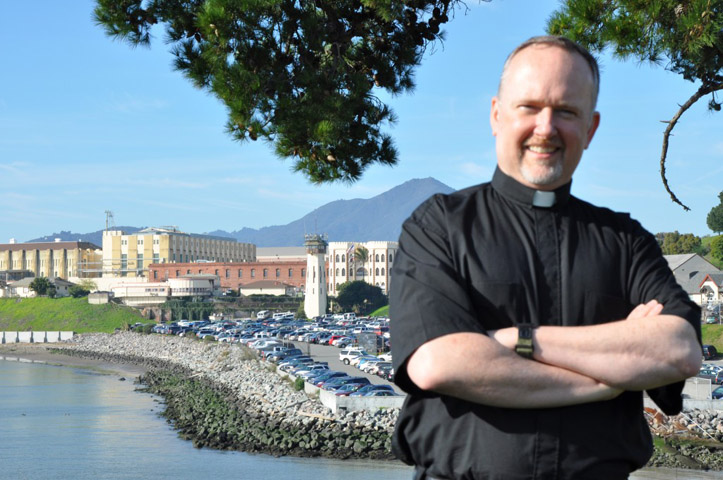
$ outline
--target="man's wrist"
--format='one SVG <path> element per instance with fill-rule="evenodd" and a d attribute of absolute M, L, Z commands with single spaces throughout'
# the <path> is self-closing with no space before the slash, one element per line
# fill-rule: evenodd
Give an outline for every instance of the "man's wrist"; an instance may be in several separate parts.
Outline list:
<path fill-rule="evenodd" d="M 533 332 L 534 326 L 529 323 L 522 323 L 517 325 L 517 342 L 514 347 L 515 352 L 522 357 L 529 359 L 533 359 L 534 351 Z"/>

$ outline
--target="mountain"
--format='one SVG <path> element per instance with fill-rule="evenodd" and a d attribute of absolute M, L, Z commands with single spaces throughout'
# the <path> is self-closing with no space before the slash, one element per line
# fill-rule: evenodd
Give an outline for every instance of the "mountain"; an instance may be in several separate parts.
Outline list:
<path fill-rule="evenodd" d="M 54 242 L 57 238 L 61 241 L 75 241 L 90 242 L 102 248 L 102 235 L 104 230 L 99 230 L 94 232 L 82 234 L 68 231 L 63 231 L 49 235 L 30 240 L 28 240 L 28 243 L 35 242 Z M 146 227 L 118 226 L 113 226 L 112 229 L 117 230 L 121 230 L 130 234 L 145 228 Z"/>
<path fill-rule="evenodd" d="M 260 247 L 291 246 L 303 246 L 304 233 L 326 233 L 330 241 L 396 241 L 401 233 L 401 226 L 403 222 L 419 204 L 435 193 L 452 193 L 454 189 L 432 178 L 411 180 L 369 199 L 338 200 L 323 205 L 300 219 L 285 225 L 264 227 L 260 229 L 244 228 L 235 232 L 215 231 L 209 234 L 234 238 L 241 242 L 252 243 Z"/>
<path fill-rule="evenodd" d="M 286 225 L 264 227 L 259 229 L 244 228 L 231 232 L 220 230 L 207 233 L 211 235 L 233 238 L 241 242 L 252 243 L 259 247 L 302 246 L 305 233 L 327 233 L 329 241 L 397 241 L 403 222 L 419 204 L 435 193 L 450 193 L 455 190 L 433 178 L 410 180 L 383 193 L 369 199 L 336 200 L 320 207 L 301 218 Z M 92 242 L 100 246 L 102 241 L 102 231 L 85 234 L 77 234 L 65 231 L 30 241 L 52 241 L 56 238 L 73 241 L 79 240 Z M 141 229 L 134 227 L 114 227 L 130 233 Z"/>

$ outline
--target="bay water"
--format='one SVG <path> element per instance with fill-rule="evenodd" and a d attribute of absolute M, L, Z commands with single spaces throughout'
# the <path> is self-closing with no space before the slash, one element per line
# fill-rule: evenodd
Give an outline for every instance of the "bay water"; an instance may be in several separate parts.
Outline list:
<path fill-rule="evenodd" d="M 164 409 L 159 400 L 150 394 L 139 392 L 131 380 L 121 381 L 117 375 L 108 375 L 89 370 L 30 362 L 0 356 L 0 480 L 28 480 L 169 479 L 186 480 L 212 478 L 216 479 L 363 480 L 411 480 L 412 468 L 397 462 L 282 457 L 194 448 L 189 441 L 182 440 L 159 414 Z M 637 471 L 632 479 L 723 479 L 723 473 L 662 470 Z"/>

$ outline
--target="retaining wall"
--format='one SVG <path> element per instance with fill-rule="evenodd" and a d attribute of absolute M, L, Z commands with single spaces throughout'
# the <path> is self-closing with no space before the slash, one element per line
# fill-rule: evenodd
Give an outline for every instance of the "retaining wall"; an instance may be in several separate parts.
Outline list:
<path fill-rule="evenodd" d="M 320 402 L 335 414 L 339 411 L 357 411 L 361 410 L 374 411 L 381 409 L 401 408 L 407 395 L 384 397 L 355 397 L 337 396 L 332 392 L 321 389 L 305 381 L 304 389 L 307 394 L 314 395 L 318 395 Z M 296 378 L 292 375 L 287 375 L 292 379 Z M 285 372 L 278 372 L 283 374 Z"/>
<path fill-rule="evenodd" d="M 19 343 L 52 343 L 70 340 L 73 338 L 74 332 L 72 331 L 2 331 L 0 337 L 0 344 Z"/>

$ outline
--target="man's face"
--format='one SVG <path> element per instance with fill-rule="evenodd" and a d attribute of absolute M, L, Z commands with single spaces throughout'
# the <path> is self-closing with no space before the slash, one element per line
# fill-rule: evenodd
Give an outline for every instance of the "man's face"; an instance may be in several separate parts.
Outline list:
<path fill-rule="evenodd" d="M 490 117 L 493 133 L 496 137 L 496 149 L 498 164 L 501 170 L 521 183 L 535 189 L 552 190 L 570 181 L 583 153 L 591 141 L 599 122 L 599 114 L 593 111 L 593 96 L 594 84 L 590 68 L 582 57 L 559 47 L 541 44 L 528 47 L 519 52 L 511 59 L 501 83 L 499 95 L 493 99 Z"/>

